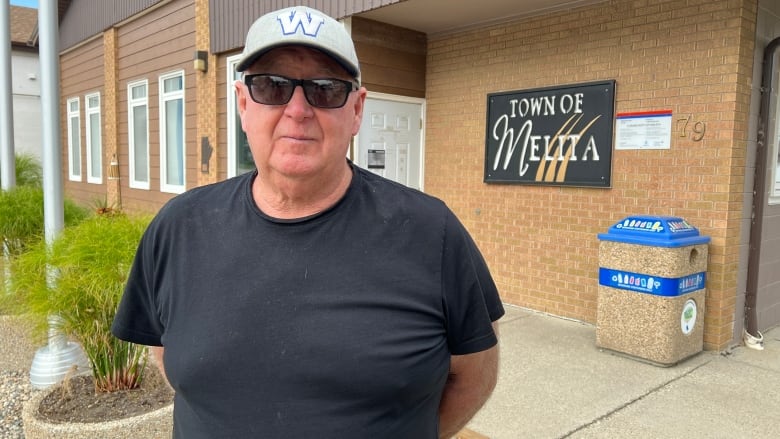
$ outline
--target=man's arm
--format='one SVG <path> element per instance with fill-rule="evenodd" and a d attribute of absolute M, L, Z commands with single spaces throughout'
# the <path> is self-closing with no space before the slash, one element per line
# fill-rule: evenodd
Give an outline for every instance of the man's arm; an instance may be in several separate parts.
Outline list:
<path fill-rule="evenodd" d="M 462 429 L 484 404 L 492 393 L 497 381 L 499 349 L 497 345 L 487 350 L 467 355 L 452 355 L 449 376 L 444 389 L 439 409 L 439 438 L 444 439 L 449 439 Z M 498 325 L 495 321 L 492 327 L 498 336 Z"/>
<path fill-rule="evenodd" d="M 158 368 L 162 377 L 166 380 L 164 381 L 169 384 L 167 378 L 164 367 L 163 359 L 164 355 L 164 347 L 160 346 L 151 346 L 149 347 L 153 360 L 153 361 Z"/>

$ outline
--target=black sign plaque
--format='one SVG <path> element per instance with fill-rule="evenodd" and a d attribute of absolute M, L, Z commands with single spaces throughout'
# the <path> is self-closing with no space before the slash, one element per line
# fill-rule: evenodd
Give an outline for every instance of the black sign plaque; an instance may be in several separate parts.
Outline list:
<path fill-rule="evenodd" d="M 611 165 L 612 161 L 615 93 L 615 80 L 505 92 L 487 94 L 487 124 L 484 175 L 484 181 L 488 183 L 512 183 L 542 185 L 594 187 L 607 188 L 611 187 Z"/>

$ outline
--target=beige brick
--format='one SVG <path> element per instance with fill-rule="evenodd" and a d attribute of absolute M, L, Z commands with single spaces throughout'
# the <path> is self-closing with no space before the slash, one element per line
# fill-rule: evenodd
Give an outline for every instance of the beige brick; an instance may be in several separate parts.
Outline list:
<path fill-rule="evenodd" d="M 445 199 L 475 237 L 499 282 L 504 301 L 595 323 L 595 309 L 598 242 L 596 235 L 627 215 L 640 214 L 681 216 L 700 229 L 703 235 L 716 235 L 709 246 L 711 258 L 723 258 L 727 243 L 738 243 L 742 208 L 732 195 L 742 192 L 744 172 L 733 172 L 734 167 L 744 162 L 753 50 L 755 1 L 708 0 L 688 2 L 658 1 L 609 2 L 454 34 L 429 37 L 427 74 L 426 191 Z M 617 79 L 616 111 L 672 109 L 674 121 L 671 149 L 657 152 L 614 151 L 612 189 L 593 189 L 487 185 L 481 181 L 484 155 L 484 120 L 475 120 L 473 115 L 485 113 L 485 93 L 606 79 Z M 705 347 L 722 349 L 731 340 L 738 265 L 715 264 L 708 269 L 707 317 L 704 330 Z M 690 137 L 697 122 L 706 127 L 704 138 L 697 142 Z M 690 118 L 685 138 L 680 136 L 679 119 Z M 458 93 L 452 93 L 452 83 L 459 84 Z M 571 254 L 586 256 L 572 261 Z M 481 219 L 472 213 L 481 208 Z M 472 50 L 489 46 L 489 51 Z M 575 201 L 574 193 L 585 198 Z"/>

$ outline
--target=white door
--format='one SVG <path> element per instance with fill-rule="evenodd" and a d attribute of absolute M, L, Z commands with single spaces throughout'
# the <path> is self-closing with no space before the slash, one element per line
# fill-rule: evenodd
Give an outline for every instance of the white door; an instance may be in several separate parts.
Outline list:
<path fill-rule="evenodd" d="M 365 102 L 363 121 L 356 140 L 355 164 L 397 182 L 422 191 L 423 173 L 423 100 L 370 93 Z"/>

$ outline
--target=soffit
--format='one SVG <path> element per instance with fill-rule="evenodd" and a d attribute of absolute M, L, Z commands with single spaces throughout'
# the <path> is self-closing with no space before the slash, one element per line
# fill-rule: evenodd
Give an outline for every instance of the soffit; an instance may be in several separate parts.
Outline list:
<path fill-rule="evenodd" d="M 502 22 L 521 17 L 539 15 L 559 10 L 599 3 L 606 0 L 484 0 L 480 1 L 470 0 L 407 0 L 355 15 L 357 16 L 422 32 L 430 35 L 451 32 L 468 28 Z"/>

